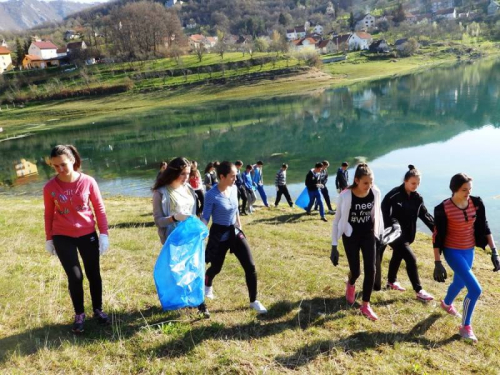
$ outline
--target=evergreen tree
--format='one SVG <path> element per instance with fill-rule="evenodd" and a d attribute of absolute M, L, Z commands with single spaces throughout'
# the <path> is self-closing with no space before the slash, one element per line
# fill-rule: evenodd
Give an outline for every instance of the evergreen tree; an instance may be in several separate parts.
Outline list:
<path fill-rule="evenodd" d="M 16 58 L 15 62 L 17 66 L 21 66 L 24 58 L 25 52 L 24 48 L 19 39 L 20 38 L 16 38 Z"/>
<path fill-rule="evenodd" d="M 351 31 L 354 31 L 355 27 L 355 20 L 353 12 L 351 11 L 350 13 L 349 24 Z"/>

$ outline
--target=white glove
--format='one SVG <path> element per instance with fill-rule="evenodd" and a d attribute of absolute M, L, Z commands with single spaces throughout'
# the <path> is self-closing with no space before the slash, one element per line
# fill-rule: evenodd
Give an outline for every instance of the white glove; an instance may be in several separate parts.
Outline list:
<path fill-rule="evenodd" d="M 45 246 L 46 251 L 51 255 L 56 255 L 56 252 L 55 247 L 53 243 L 53 240 L 47 240 Z"/>
<path fill-rule="evenodd" d="M 316 185 L 319 189 L 323 189 L 324 187 L 324 185 L 322 184 L 318 184 Z"/>
<path fill-rule="evenodd" d="M 105 254 L 108 251 L 109 247 L 109 240 L 108 235 L 104 234 L 100 234 L 99 237 L 99 252 L 101 256 Z"/>
<path fill-rule="evenodd" d="M 190 215 L 188 215 L 180 213 L 177 213 L 173 215 L 174 219 L 179 222 L 181 222 L 185 220 L 190 217 L 192 216 Z"/>

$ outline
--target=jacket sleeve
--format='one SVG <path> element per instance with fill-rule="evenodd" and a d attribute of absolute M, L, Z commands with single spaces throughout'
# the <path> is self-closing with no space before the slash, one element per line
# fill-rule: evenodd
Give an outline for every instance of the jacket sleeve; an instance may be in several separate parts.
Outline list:
<path fill-rule="evenodd" d="M 381 204 L 381 209 L 385 228 L 392 226 L 394 224 L 399 224 L 398 220 L 396 218 L 392 217 L 391 218 L 392 207 L 392 203 L 388 193 L 384 198 Z"/>
<path fill-rule="evenodd" d="M 419 213 L 419 217 L 423 222 L 429 229 L 432 233 L 434 230 L 435 225 L 434 218 L 428 211 L 423 201 L 422 199 L 422 201 Z"/>
<path fill-rule="evenodd" d="M 322 184 L 326 185 L 328 181 L 328 173 L 325 169 L 325 171 L 323 179 Z"/>
<path fill-rule="evenodd" d="M 343 206 L 343 197 L 341 193 L 338 198 L 336 204 L 336 212 L 333 223 L 332 228 L 332 245 L 338 245 L 338 229 L 340 220 L 343 214 L 342 208 Z"/>
<path fill-rule="evenodd" d="M 435 207 L 434 212 L 434 220 L 435 224 L 433 234 L 433 247 L 438 248 L 442 250 L 444 247 L 444 242 L 446 234 L 447 226 L 447 221 L 446 214 L 444 210 L 444 205 L 442 203 Z"/>
<path fill-rule="evenodd" d="M 339 179 L 341 178 L 340 173 L 341 173 L 340 170 L 337 170 L 337 172 L 335 182 L 336 187 L 338 190 L 340 186 Z"/>
<path fill-rule="evenodd" d="M 316 185 L 316 183 L 314 180 L 314 176 L 312 172 L 310 170 L 306 176 L 305 184 L 308 189 L 314 189 Z"/>

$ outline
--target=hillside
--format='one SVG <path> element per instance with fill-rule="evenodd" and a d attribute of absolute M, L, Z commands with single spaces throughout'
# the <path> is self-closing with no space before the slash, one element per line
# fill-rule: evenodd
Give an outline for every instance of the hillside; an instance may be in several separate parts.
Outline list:
<path fill-rule="evenodd" d="M 94 6 L 94 4 L 85 4 L 77 2 L 65 1 L 56 1 L 48 2 L 36 0 L 10 0 L 6 2 L 0 2 L 0 31 L 19 31 L 31 28 L 46 22 L 60 21 L 69 15 L 82 10 L 86 8 Z"/>

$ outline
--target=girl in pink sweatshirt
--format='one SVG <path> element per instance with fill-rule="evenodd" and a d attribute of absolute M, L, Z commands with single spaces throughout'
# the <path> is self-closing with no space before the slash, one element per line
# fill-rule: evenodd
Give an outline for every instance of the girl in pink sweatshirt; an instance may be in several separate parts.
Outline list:
<path fill-rule="evenodd" d="M 84 308 L 83 275 L 78 256 L 79 251 L 89 283 L 93 307 L 94 318 L 101 324 L 109 324 L 109 317 L 102 310 L 102 283 L 100 273 L 99 259 L 109 248 L 107 219 L 103 202 L 97 183 L 93 178 L 80 172 L 81 158 L 75 147 L 71 145 L 58 145 L 52 149 L 50 156 L 51 164 L 58 174 L 45 185 L 43 190 L 45 210 L 44 214 L 46 239 L 46 250 L 52 255 L 57 255 L 68 277 L 69 289 L 75 312 L 75 319 L 72 330 L 75 334 L 83 333 L 85 317 Z M 97 236 L 95 217 L 100 234 Z"/>

